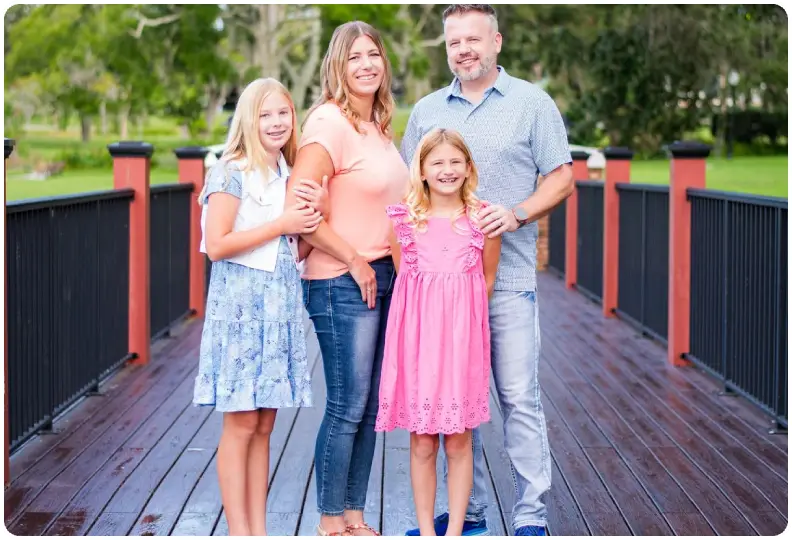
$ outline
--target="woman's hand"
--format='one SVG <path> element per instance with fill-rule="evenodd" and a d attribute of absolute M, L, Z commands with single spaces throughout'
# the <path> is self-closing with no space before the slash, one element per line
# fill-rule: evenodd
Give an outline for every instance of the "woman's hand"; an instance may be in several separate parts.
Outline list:
<path fill-rule="evenodd" d="M 323 218 L 322 214 L 304 203 L 298 202 L 296 205 L 286 208 L 283 213 L 278 219 L 283 234 L 309 234 L 313 232 L 317 229 Z"/>
<path fill-rule="evenodd" d="M 321 185 L 310 179 L 300 179 L 294 190 L 298 200 L 303 202 L 315 210 L 319 212 L 327 219 L 330 211 L 329 206 L 327 185 L 328 179 L 327 174 L 322 177 Z"/>
<path fill-rule="evenodd" d="M 376 275 L 374 270 L 363 258 L 358 255 L 349 265 L 349 271 L 351 275 L 360 288 L 363 302 L 367 303 L 369 309 L 373 309 L 376 304 L 377 288 Z"/>

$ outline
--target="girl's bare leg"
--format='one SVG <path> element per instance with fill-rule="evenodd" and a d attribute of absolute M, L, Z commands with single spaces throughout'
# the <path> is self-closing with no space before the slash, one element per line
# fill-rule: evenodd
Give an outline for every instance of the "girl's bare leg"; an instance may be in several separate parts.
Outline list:
<path fill-rule="evenodd" d="M 258 423 L 252 438 L 248 459 L 247 476 L 248 516 L 251 536 L 266 536 L 266 503 L 268 491 L 269 460 L 270 454 L 270 436 L 274 426 L 277 409 L 263 409 L 258 411 Z"/>
<path fill-rule="evenodd" d="M 430 434 L 419 434 L 411 433 L 410 440 L 410 466 L 412 486 L 418 524 L 422 536 L 437 536 L 434 527 L 434 513 L 437 484 L 436 471 L 436 461 L 439 448 L 439 436 Z"/>
<path fill-rule="evenodd" d="M 473 467 L 472 434 L 470 430 L 466 430 L 463 434 L 444 435 L 444 446 L 448 464 L 448 476 L 447 483 L 449 507 L 449 525 L 445 536 L 461 536 L 466 512 L 473 481 Z"/>
<path fill-rule="evenodd" d="M 218 476 L 223 506 L 225 511 L 229 529 L 229 536 L 250 536 L 250 526 L 248 512 L 247 480 L 248 459 L 250 444 L 258 424 L 258 411 L 237 412 L 224 413 L 223 422 L 223 429 L 217 455 Z"/>

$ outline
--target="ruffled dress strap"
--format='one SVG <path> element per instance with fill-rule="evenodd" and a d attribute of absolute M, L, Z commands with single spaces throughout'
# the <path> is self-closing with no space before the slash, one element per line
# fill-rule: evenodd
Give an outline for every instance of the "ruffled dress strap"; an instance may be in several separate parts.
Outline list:
<path fill-rule="evenodd" d="M 464 270 L 469 270 L 475 267 L 481 257 L 482 252 L 484 247 L 485 237 L 478 225 L 478 215 L 474 218 L 468 218 L 471 229 L 470 243 L 464 266 Z M 480 209 L 486 208 L 490 204 L 485 201 L 481 201 Z"/>
<path fill-rule="evenodd" d="M 385 211 L 393 223 L 398 242 L 402 248 L 401 258 L 409 273 L 413 275 L 417 274 L 418 270 L 417 260 L 418 261 L 414 230 L 407 221 L 408 211 L 405 204 L 388 205 Z"/>

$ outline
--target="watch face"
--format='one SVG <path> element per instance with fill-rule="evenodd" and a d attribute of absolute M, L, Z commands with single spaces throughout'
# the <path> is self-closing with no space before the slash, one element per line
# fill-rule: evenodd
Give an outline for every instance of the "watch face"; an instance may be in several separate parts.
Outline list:
<path fill-rule="evenodd" d="M 528 215 L 526 211 L 519 207 L 514 209 L 514 213 L 516 217 L 519 221 L 524 221 L 528 219 Z"/>

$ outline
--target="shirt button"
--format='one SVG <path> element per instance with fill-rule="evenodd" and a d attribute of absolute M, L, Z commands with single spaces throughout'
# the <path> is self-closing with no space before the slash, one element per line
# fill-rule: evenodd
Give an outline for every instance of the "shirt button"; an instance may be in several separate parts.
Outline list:
<path fill-rule="evenodd" d="M 289 237 L 288 241 L 290 242 L 288 243 L 293 243 L 293 238 Z"/>

